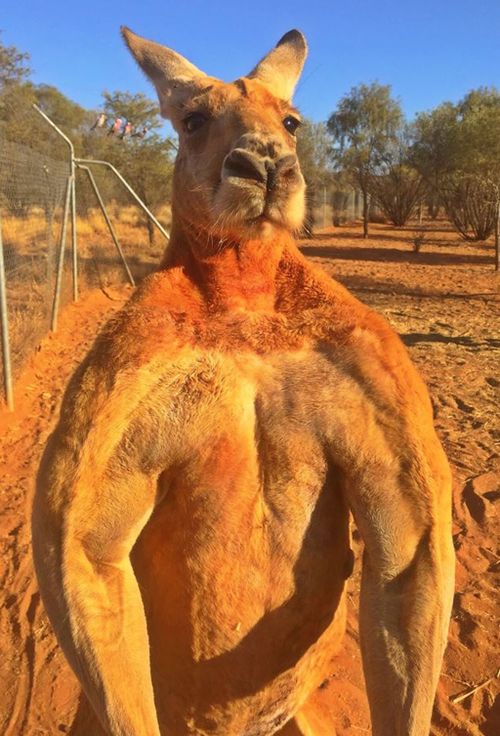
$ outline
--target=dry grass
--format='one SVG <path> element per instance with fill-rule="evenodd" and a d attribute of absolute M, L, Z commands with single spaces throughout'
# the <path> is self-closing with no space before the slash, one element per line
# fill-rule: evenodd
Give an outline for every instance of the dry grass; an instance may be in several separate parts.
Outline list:
<path fill-rule="evenodd" d="M 25 253 L 30 252 L 30 249 L 37 246 L 44 246 L 47 239 L 47 230 L 48 226 L 47 221 L 43 212 L 39 212 L 37 207 L 37 211 L 31 212 L 27 218 L 7 216 L 2 216 L 2 234 L 4 245 L 14 248 L 21 253 Z"/>
<path fill-rule="evenodd" d="M 41 338 L 49 329 L 54 290 L 58 248 L 61 230 L 62 208 L 57 208 L 52 214 L 52 224 L 41 207 L 31 207 L 25 216 L 4 216 L 1 221 L 5 255 L 10 342 L 14 372 L 18 371 Z M 79 291 L 83 292 L 90 288 L 104 288 L 126 282 L 126 274 L 101 211 L 97 208 L 90 208 L 85 215 L 77 215 L 77 226 L 79 269 Z M 165 245 L 165 239 L 157 232 L 154 245 L 150 245 L 144 213 L 135 206 L 123 207 L 112 201 L 107 207 L 113 227 L 134 277 L 138 280 L 159 261 Z M 71 272 L 70 259 L 71 229 L 69 225 L 67 236 L 61 305 L 71 299 Z M 159 210 L 158 219 L 169 228 L 171 219 L 170 205 Z"/>
<path fill-rule="evenodd" d="M 40 248 L 47 249 L 49 224 L 43 210 L 38 207 L 32 207 L 24 217 L 6 215 L 2 219 L 2 232 L 4 243 L 19 255 L 40 255 Z M 118 239 L 124 246 L 144 244 L 148 241 L 145 215 L 135 206 L 122 207 L 113 201 L 107 208 Z M 85 216 L 77 216 L 77 227 L 79 254 L 84 257 L 86 248 L 99 237 L 105 240 L 111 237 L 100 208 L 90 208 Z M 157 214 L 158 219 L 169 229 L 171 220 L 170 205 L 164 205 Z M 63 211 L 60 207 L 53 212 L 53 237 L 58 238 Z"/>

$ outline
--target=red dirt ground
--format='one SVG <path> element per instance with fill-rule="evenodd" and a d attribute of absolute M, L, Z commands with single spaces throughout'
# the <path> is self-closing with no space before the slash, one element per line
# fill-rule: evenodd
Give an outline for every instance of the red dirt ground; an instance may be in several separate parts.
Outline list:
<path fill-rule="evenodd" d="M 499 329 L 498 278 L 493 271 L 491 246 L 464 244 L 443 223 L 430 231 L 420 254 L 411 252 L 412 229 L 398 230 L 382 225 L 373 226 L 371 239 L 363 242 L 356 227 L 324 231 L 302 244 L 306 254 L 354 291 L 358 297 L 384 314 L 403 338 L 429 386 L 435 408 L 437 428 L 454 469 L 454 538 L 458 556 L 456 591 L 448 645 L 433 718 L 432 736 L 498 736 L 500 732 L 500 631 L 497 618 L 500 567 L 498 502 L 500 466 L 495 411 L 499 403 Z M 60 400 L 68 378 L 89 347 L 99 327 L 131 294 L 125 286 L 107 292 L 93 291 L 63 311 L 58 332 L 45 338 L 16 383 L 16 412 L 0 412 L 0 545 L 0 575 L 2 594 L 0 613 L 0 683 L 0 733 L 6 736 L 38 736 L 69 732 L 77 701 L 78 686 L 59 649 L 41 605 L 31 563 L 29 519 L 35 473 L 45 441 L 56 420 Z M 357 563 L 349 585 L 349 609 L 348 630 L 341 654 L 332 662 L 331 679 L 318 694 L 336 714 L 338 736 L 354 736 L 370 732 L 358 644 L 356 613 L 360 578 L 358 540 Z M 480 684 L 479 689 L 454 703 L 455 699 Z"/>

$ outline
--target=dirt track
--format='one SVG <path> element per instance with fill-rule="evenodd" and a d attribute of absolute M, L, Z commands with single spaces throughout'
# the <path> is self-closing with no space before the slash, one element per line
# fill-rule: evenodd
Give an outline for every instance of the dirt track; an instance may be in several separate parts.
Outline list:
<path fill-rule="evenodd" d="M 500 374 L 498 370 L 500 353 L 498 278 L 492 270 L 492 247 L 464 245 L 444 226 L 429 234 L 421 254 L 411 253 L 411 229 L 398 231 L 379 224 L 368 242 L 359 239 L 359 231 L 346 228 L 325 232 L 304 243 L 304 252 L 353 290 L 364 301 L 383 313 L 403 338 L 429 386 L 434 404 L 438 430 L 454 469 L 454 538 L 458 556 L 456 593 L 447 652 L 434 713 L 433 736 L 498 736 L 500 732 L 500 679 L 494 678 L 500 665 L 500 632 L 497 615 L 500 567 L 499 532 L 499 458 L 495 411 L 499 403 Z M 100 326 L 131 294 L 125 287 L 107 293 L 90 292 L 77 304 L 65 308 L 58 333 L 47 337 L 32 357 L 16 387 L 16 414 L 0 413 L 0 510 L 0 578 L 4 595 L 0 611 L 0 683 L 0 733 L 9 736 L 69 733 L 79 689 L 57 646 L 42 607 L 33 574 L 29 545 L 29 516 L 35 473 L 46 438 L 53 427 L 66 380 L 87 350 Z M 370 732 L 357 640 L 356 615 L 359 579 L 359 556 L 350 584 L 349 627 L 342 652 L 332 665 L 332 679 L 317 696 L 326 699 L 337 715 L 338 736 L 354 736 Z M 492 681 L 456 704 L 451 699 L 492 677 Z"/>

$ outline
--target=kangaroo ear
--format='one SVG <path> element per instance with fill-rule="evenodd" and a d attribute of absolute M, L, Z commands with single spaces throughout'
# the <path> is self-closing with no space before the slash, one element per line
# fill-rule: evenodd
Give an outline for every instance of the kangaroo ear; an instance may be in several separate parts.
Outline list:
<path fill-rule="evenodd" d="M 125 42 L 138 64 L 155 86 L 158 94 L 162 116 L 172 119 L 176 117 L 175 113 L 183 106 L 184 102 L 206 84 L 207 76 L 189 61 L 174 51 L 160 44 L 148 40 L 139 36 L 126 27 L 121 27 L 121 33 Z"/>
<path fill-rule="evenodd" d="M 300 76 L 307 54 L 307 44 L 305 38 L 299 30 L 291 30 L 282 37 L 278 43 L 259 63 L 247 77 L 259 79 L 276 97 L 286 101 L 291 101 L 296 84 Z"/>

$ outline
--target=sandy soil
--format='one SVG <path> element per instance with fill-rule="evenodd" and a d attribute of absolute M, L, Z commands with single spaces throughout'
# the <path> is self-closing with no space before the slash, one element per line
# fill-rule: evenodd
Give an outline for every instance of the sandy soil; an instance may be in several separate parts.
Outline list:
<path fill-rule="evenodd" d="M 495 410 L 499 403 L 500 376 L 498 371 L 500 350 L 498 280 L 492 268 L 492 246 L 464 244 L 443 223 L 437 228 L 430 229 L 421 253 L 411 252 L 412 228 L 398 230 L 382 225 L 373 226 L 371 239 L 363 242 L 356 227 L 323 231 L 302 245 L 306 254 L 354 291 L 364 301 L 385 315 L 402 337 L 430 387 L 438 430 L 454 469 L 454 539 L 458 557 L 456 590 L 449 641 L 433 717 L 432 736 L 497 736 L 500 732 L 500 631 L 497 618 L 500 565 L 498 504 L 500 465 Z M 101 324 L 129 298 L 129 288 L 87 292 L 78 304 L 65 307 L 57 334 L 47 336 L 30 359 L 16 385 L 16 413 L 0 412 L 0 575 L 2 594 L 0 613 L 0 683 L 0 733 L 9 736 L 69 733 L 79 688 L 56 643 L 41 604 L 33 574 L 30 552 L 29 518 L 35 473 L 46 438 L 55 422 L 62 393 L 68 378 L 87 350 Z M 338 736 L 357 736 L 370 732 L 361 668 L 356 621 L 360 578 L 359 545 L 357 540 L 357 564 L 349 585 L 349 622 L 343 650 L 332 664 L 331 678 L 317 694 L 336 714 Z"/>

